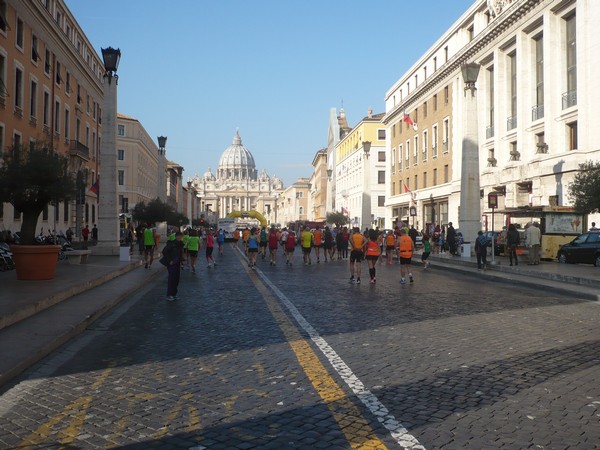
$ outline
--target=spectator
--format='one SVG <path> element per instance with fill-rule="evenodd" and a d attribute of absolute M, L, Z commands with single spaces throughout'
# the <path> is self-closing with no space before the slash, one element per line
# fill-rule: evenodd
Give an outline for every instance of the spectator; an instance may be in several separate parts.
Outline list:
<path fill-rule="evenodd" d="M 539 228 L 539 224 L 537 222 L 532 224 L 530 222 L 526 230 L 526 236 L 527 244 L 529 248 L 529 261 L 528 265 L 538 265 L 540 261 L 539 250 L 540 252 L 541 236 L 541 232 Z"/>

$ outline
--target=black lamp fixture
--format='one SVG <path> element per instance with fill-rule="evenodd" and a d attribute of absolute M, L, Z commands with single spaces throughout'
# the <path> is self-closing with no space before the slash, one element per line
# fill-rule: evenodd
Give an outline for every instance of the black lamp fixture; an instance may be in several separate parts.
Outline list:
<path fill-rule="evenodd" d="M 363 141 L 363 148 L 365 156 L 368 160 L 369 156 L 371 147 L 371 141 Z"/>
<path fill-rule="evenodd" d="M 470 90 L 473 96 L 476 89 L 475 84 L 477 80 L 479 74 L 480 68 L 480 64 L 472 62 L 474 63 L 466 63 L 461 66 L 461 71 L 465 84 L 464 91 Z"/>
<path fill-rule="evenodd" d="M 166 136 L 159 136 L 157 137 L 159 149 L 159 154 L 162 155 L 165 153 L 165 150 L 167 138 Z"/>
<path fill-rule="evenodd" d="M 327 176 L 330 181 L 333 173 L 333 170 L 331 169 L 327 169 Z"/>
<path fill-rule="evenodd" d="M 106 48 L 101 49 L 104 65 L 106 71 L 105 75 L 109 77 L 116 76 L 116 74 L 121 56 L 121 52 L 120 49 L 115 49 L 111 47 Z"/>

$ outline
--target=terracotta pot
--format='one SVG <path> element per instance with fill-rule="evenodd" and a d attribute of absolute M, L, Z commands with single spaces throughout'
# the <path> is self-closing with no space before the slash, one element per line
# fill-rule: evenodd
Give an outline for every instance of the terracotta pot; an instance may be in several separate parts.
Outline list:
<path fill-rule="evenodd" d="M 13 245 L 11 248 L 16 268 L 17 280 L 46 280 L 53 279 L 55 274 L 59 251 L 61 247 L 56 245 L 35 245 L 31 246 L 25 245 Z"/>

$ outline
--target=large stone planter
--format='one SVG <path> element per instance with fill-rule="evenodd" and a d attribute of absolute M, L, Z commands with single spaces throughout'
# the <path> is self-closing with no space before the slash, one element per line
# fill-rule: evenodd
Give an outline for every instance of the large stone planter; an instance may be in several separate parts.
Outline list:
<path fill-rule="evenodd" d="M 54 278 L 58 259 L 58 254 L 61 247 L 57 245 L 35 245 L 31 246 L 25 245 L 13 245 L 11 248 L 16 268 L 17 280 L 48 280 Z"/>

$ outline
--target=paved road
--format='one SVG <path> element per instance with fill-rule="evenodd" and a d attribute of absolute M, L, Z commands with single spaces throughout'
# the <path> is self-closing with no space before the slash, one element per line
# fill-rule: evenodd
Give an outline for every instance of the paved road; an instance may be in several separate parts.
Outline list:
<path fill-rule="evenodd" d="M 347 263 L 340 261 L 319 264 L 271 267 L 259 261 L 258 270 L 252 272 L 231 248 L 216 269 L 202 268 L 197 275 L 183 272 L 179 301 L 171 305 L 164 301 L 164 277 L 39 367 L 29 372 L 26 379 L 0 397 L 0 448 L 119 448 L 130 449 L 295 448 L 536 449 L 600 448 L 600 309 L 599 304 L 433 270 L 415 269 L 415 285 L 399 285 L 398 266 L 378 266 L 378 284 L 349 285 Z"/>

